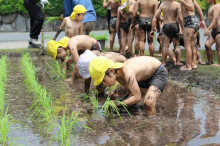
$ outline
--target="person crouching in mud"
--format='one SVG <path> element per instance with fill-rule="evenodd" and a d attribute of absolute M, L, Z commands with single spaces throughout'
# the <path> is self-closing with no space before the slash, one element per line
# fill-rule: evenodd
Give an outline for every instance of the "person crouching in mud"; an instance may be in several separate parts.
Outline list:
<path fill-rule="evenodd" d="M 112 52 L 95 52 L 88 50 L 86 50 L 83 54 L 79 56 L 78 63 L 79 74 L 85 79 L 85 92 L 88 93 L 89 91 L 90 86 L 91 82 L 91 78 L 89 72 L 89 65 L 92 60 L 98 56 L 103 56 L 114 62 L 119 62 L 123 63 L 126 59 L 124 56 L 118 53 Z M 100 94 L 104 93 L 104 89 L 102 85 L 98 86 L 96 88 Z"/>
<path fill-rule="evenodd" d="M 92 60 L 89 66 L 89 72 L 91 76 L 94 81 L 94 85 L 96 86 L 102 83 L 103 85 L 108 86 L 113 86 L 115 83 L 117 81 L 127 89 L 130 93 L 130 97 L 124 100 L 123 103 L 129 106 L 137 104 L 141 101 L 141 91 L 146 92 L 144 100 L 145 109 L 148 116 L 152 116 L 156 115 L 156 110 L 155 105 L 157 99 L 163 90 L 165 86 L 167 81 L 168 75 L 167 69 L 165 67 L 160 61 L 155 58 L 148 56 L 139 56 L 125 61 L 124 63 L 115 63 L 104 57 L 97 57 Z M 117 106 L 121 106 L 119 105 L 116 103 Z M 146 91 L 147 87 L 149 89 Z"/>
<path fill-rule="evenodd" d="M 55 40 L 51 40 L 48 42 L 47 51 L 48 55 L 50 55 L 54 60 L 61 59 L 67 66 L 68 68 L 73 62 L 76 64 L 73 72 L 72 77 L 66 80 L 67 81 L 71 83 L 75 78 L 75 77 L 78 73 L 78 69 L 77 64 L 79 56 L 79 54 L 81 54 L 86 50 L 96 50 L 100 52 L 101 50 L 101 46 L 99 42 L 95 39 L 87 35 L 78 35 L 71 38 L 66 37 L 62 38 L 59 42 L 53 41 Z M 69 49 L 70 57 L 69 59 L 65 59 L 65 58 L 68 54 L 67 52 Z M 66 70 L 66 67 L 65 68 Z"/>

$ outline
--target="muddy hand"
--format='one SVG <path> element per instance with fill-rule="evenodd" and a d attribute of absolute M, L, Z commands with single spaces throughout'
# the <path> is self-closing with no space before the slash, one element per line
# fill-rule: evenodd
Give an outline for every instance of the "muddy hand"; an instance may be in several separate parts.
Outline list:
<path fill-rule="evenodd" d="M 201 29 L 205 29 L 206 27 L 205 22 L 204 21 L 200 21 L 200 27 Z"/>
<path fill-rule="evenodd" d="M 150 33 L 150 37 L 153 38 L 154 36 L 154 31 L 151 31 Z"/>

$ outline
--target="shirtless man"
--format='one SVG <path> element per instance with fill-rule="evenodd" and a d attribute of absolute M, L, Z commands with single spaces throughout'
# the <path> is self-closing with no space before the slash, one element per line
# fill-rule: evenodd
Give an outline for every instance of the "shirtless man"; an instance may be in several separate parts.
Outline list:
<path fill-rule="evenodd" d="M 208 17 L 210 24 L 208 28 L 205 31 L 204 35 L 208 36 L 208 37 L 205 44 L 207 56 L 208 58 L 208 62 L 209 64 L 213 64 L 212 56 L 212 52 L 211 47 L 216 41 L 216 49 L 218 57 L 218 64 L 214 64 L 217 66 L 220 66 L 220 5 L 215 3 L 217 2 L 214 0 L 207 0 L 207 3 L 211 5 L 208 11 Z M 212 29 L 211 33 L 210 35 L 210 31 Z"/>
<path fill-rule="evenodd" d="M 117 81 L 127 89 L 130 93 L 130 97 L 124 100 L 123 103 L 129 106 L 134 105 L 140 102 L 141 98 L 141 91 L 146 92 L 144 100 L 144 104 L 146 109 L 146 115 L 151 116 L 156 115 L 156 110 L 155 105 L 157 99 L 163 90 L 166 84 L 168 76 L 167 70 L 161 62 L 155 58 L 148 56 L 141 56 L 137 57 L 131 58 L 123 63 L 115 63 L 111 61 L 104 57 L 98 57 L 92 60 L 89 67 L 89 72 L 94 82 L 95 87 L 101 83 L 106 86 L 110 86 L 114 85 L 116 81 Z M 147 87 L 149 89 L 146 91 Z"/>
<path fill-rule="evenodd" d="M 75 68 L 73 74 L 71 78 L 66 80 L 67 81 L 71 82 L 75 79 L 75 75 L 78 74 L 78 69 L 77 64 L 79 56 L 79 54 L 83 53 L 86 50 L 96 50 L 101 51 L 101 46 L 99 42 L 95 39 L 87 35 L 78 35 L 71 38 L 66 37 L 62 38 L 59 42 L 53 41 L 55 40 L 51 40 L 48 42 L 47 51 L 48 55 L 50 55 L 54 60 L 56 59 L 60 59 L 62 60 L 68 65 L 74 62 L 75 64 Z M 68 54 L 67 51 L 68 49 L 71 56 L 68 60 L 65 60 L 65 58 Z"/>
<path fill-rule="evenodd" d="M 112 52 L 113 50 L 115 37 L 116 31 L 116 25 L 117 17 L 118 7 L 122 6 L 121 5 L 120 1 L 118 0 L 109 0 L 107 3 L 106 0 L 103 0 L 103 8 L 107 9 L 110 5 L 111 7 L 111 11 L 110 26 L 110 51 Z"/>
<path fill-rule="evenodd" d="M 205 28 L 205 25 L 202 11 L 196 0 L 179 0 L 179 3 L 181 3 L 182 14 L 184 19 L 184 28 L 183 32 L 184 36 L 184 44 L 186 60 L 186 65 L 181 67 L 180 70 L 188 70 L 197 69 L 197 63 L 196 65 L 197 55 L 197 50 L 195 42 L 199 28 L 199 27 L 204 28 Z M 195 15 L 195 9 L 196 9 L 199 15 L 200 19 L 200 25 L 198 19 Z"/>
<path fill-rule="evenodd" d="M 76 35 L 82 35 L 83 33 L 83 22 L 82 22 L 86 13 L 86 8 L 82 5 L 76 5 L 73 10 L 72 14 L 68 17 L 65 17 L 64 20 L 63 20 L 61 25 L 54 38 L 55 41 L 57 37 L 64 28 L 65 28 L 65 36 L 69 37 L 70 38 Z"/>
<path fill-rule="evenodd" d="M 139 36 L 139 14 L 135 15 L 134 13 L 134 9 L 137 3 L 137 0 L 127 0 L 127 4 L 129 9 L 128 13 L 129 12 L 130 17 L 128 21 L 128 22 L 130 26 L 130 30 L 128 31 L 132 34 L 131 35 L 128 39 L 129 44 L 130 43 L 133 43 L 134 37 L 135 39 L 134 45 L 135 47 L 135 56 L 139 56 L 140 54 L 138 53 L 140 53 L 139 49 L 140 51 L 139 39 L 140 41 Z M 129 50 L 130 54 L 132 54 L 132 50 Z"/>
<path fill-rule="evenodd" d="M 182 65 L 180 61 L 180 54 L 181 52 L 179 42 L 179 25 L 177 22 L 177 20 L 179 20 L 181 29 L 185 29 L 183 27 L 183 20 L 181 12 L 181 7 L 179 3 L 173 0 L 169 0 L 162 2 L 154 17 L 152 23 L 151 36 L 153 39 L 154 33 L 154 32 L 156 29 L 156 22 L 159 18 L 161 14 L 162 11 L 163 13 L 163 29 L 164 37 L 162 38 L 163 40 L 162 59 L 162 63 L 165 65 L 166 65 L 166 61 L 167 55 L 170 50 L 172 51 L 173 50 L 169 49 L 170 44 L 173 40 L 174 47 L 175 49 L 176 63 L 174 62 L 175 65 Z"/>
<path fill-rule="evenodd" d="M 140 35 L 140 55 L 143 56 L 144 54 L 146 38 L 146 30 L 147 32 L 147 40 L 148 40 L 150 56 L 153 56 L 154 52 L 154 48 L 153 39 L 154 38 L 150 37 L 151 26 L 152 24 L 152 19 L 155 13 L 158 8 L 158 4 L 159 4 L 157 0 L 137 0 L 137 3 L 135 7 L 134 13 L 136 16 L 139 9 L 140 9 L 139 25 Z"/>
<path fill-rule="evenodd" d="M 125 52 L 126 40 L 128 44 L 128 48 L 131 55 L 132 55 L 132 42 L 128 42 L 132 40 L 130 39 L 129 38 L 133 35 L 133 33 L 129 31 L 129 26 L 130 26 L 128 21 L 129 17 L 127 2 L 127 1 L 122 0 L 124 1 L 122 1 L 123 5 L 118 8 L 117 18 L 116 27 L 116 31 L 120 31 L 121 39 L 120 54 L 125 55 Z"/>
<path fill-rule="evenodd" d="M 89 72 L 89 65 L 92 60 L 98 56 L 103 56 L 114 62 L 119 62 L 123 63 L 126 59 L 124 56 L 118 53 L 112 52 L 93 52 L 89 50 L 86 50 L 83 54 L 79 56 L 78 63 L 79 73 L 85 80 L 85 92 L 89 93 L 88 92 L 90 87 L 91 82 L 91 78 Z M 101 90 L 102 94 L 104 90 L 103 86 L 99 86 L 97 89 L 99 92 L 99 94 Z M 100 89 L 101 88 L 103 89 Z"/>

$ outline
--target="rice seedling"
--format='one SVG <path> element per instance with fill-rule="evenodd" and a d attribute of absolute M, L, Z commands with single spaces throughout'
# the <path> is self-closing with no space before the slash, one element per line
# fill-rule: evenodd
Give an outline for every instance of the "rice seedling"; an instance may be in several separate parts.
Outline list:
<path fill-rule="evenodd" d="M 51 78 L 55 78 L 55 80 L 61 79 L 64 80 L 66 79 L 65 72 L 65 71 L 59 63 L 58 61 L 53 61 L 53 62 L 49 64 L 47 61 L 46 63 L 48 67 L 48 71 L 47 69 L 49 77 Z"/>
<path fill-rule="evenodd" d="M 5 144 L 8 139 L 8 133 L 10 132 L 10 128 L 13 123 L 14 123 L 11 115 L 9 114 L 7 114 L 7 109 L 4 115 L 0 120 L 0 143 Z"/>
<path fill-rule="evenodd" d="M 116 105 L 115 102 L 118 102 L 126 111 L 129 115 L 131 118 L 131 115 L 127 109 L 125 104 L 118 100 L 113 101 L 112 99 L 111 101 L 109 96 L 108 96 L 104 104 L 101 109 L 100 114 L 101 116 L 101 114 L 104 110 L 104 116 L 108 116 L 110 113 L 115 112 L 116 112 L 119 117 L 120 118 L 122 122 L 124 122 L 119 111 L 119 109 Z"/>
<path fill-rule="evenodd" d="M 81 120 L 78 116 L 81 114 L 81 109 L 77 112 L 72 112 L 70 118 L 69 115 L 66 119 L 66 110 L 64 110 L 63 115 L 60 119 L 60 125 L 58 124 L 59 133 L 58 134 L 58 140 L 60 141 L 61 145 L 68 145 L 70 144 L 71 134 L 73 134 L 80 131 L 82 129 L 86 129 L 90 130 L 92 129 L 86 126 L 86 121 Z"/>
<path fill-rule="evenodd" d="M 95 109 L 98 109 L 98 91 L 96 90 L 92 90 L 92 96 L 90 96 L 91 101 L 93 105 L 94 110 Z"/>
<path fill-rule="evenodd" d="M 11 115 L 9 114 L 7 114 L 8 108 L 6 110 L 4 114 L 5 98 L 5 84 L 7 76 L 6 60 L 6 56 L 3 56 L 0 60 L 0 91 L 0 143 L 4 145 L 8 139 L 8 133 L 10 132 L 10 128 L 13 123 L 13 120 Z"/>
<path fill-rule="evenodd" d="M 24 54 L 21 59 L 21 61 L 23 68 L 23 72 L 26 78 L 25 81 L 28 91 L 32 93 L 34 96 L 34 101 L 29 110 L 29 111 L 32 110 L 35 112 L 32 114 L 39 118 L 39 122 L 47 122 L 52 121 L 53 110 L 52 109 L 53 104 L 52 103 L 52 99 L 48 93 L 47 92 L 45 88 L 38 83 L 38 79 L 35 76 L 34 67 L 32 63 L 31 64 L 31 59 L 29 56 L 29 54 Z"/>

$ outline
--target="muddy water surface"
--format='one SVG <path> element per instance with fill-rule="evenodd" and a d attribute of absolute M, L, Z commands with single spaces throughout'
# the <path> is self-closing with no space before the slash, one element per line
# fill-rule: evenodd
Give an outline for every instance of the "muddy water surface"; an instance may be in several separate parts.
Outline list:
<path fill-rule="evenodd" d="M 197 145 L 220 144 L 220 134 L 219 130 L 220 126 L 220 97 L 214 93 L 198 88 L 184 88 L 177 83 L 170 80 L 167 85 L 164 91 L 157 101 L 157 116 L 153 117 L 147 117 L 144 112 L 143 101 L 134 107 L 128 109 L 130 110 L 132 117 L 131 119 L 125 111 L 121 112 L 124 124 L 116 114 L 113 114 L 109 117 L 99 116 L 100 109 L 96 111 L 92 108 L 91 104 L 82 100 L 82 98 L 74 98 L 79 94 L 83 93 L 84 84 L 83 79 L 76 80 L 73 85 L 66 84 L 61 80 L 56 80 L 47 74 L 48 72 L 45 61 L 49 58 L 34 58 L 32 63 L 36 66 L 35 70 L 40 83 L 44 85 L 57 103 L 55 115 L 62 115 L 62 110 L 68 101 L 70 106 L 68 111 L 76 111 L 82 108 L 82 112 L 87 115 L 89 121 L 87 125 L 94 130 L 89 132 L 82 132 L 73 136 L 72 143 L 71 145 L 167 145 L 171 144 L 184 145 Z M 19 58 L 10 58 L 8 61 L 8 77 L 6 89 L 6 94 L 7 102 L 9 105 L 9 113 L 13 115 L 16 124 L 13 125 L 10 137 L 18 138 L 14 140 L 14 144 L 31 145 L 59 145 L 59 142 L 55 138 L 56 134 L 52 134 L 47 137 L 45 131 L 46 127 L 42 130 L 35 120 L 29 116 L 28 110 L 33 101 L 32 94 L 28 93 L 25 85 Z M 99 103 L 101 107 L 105 99 L 101 97 Z"/>

